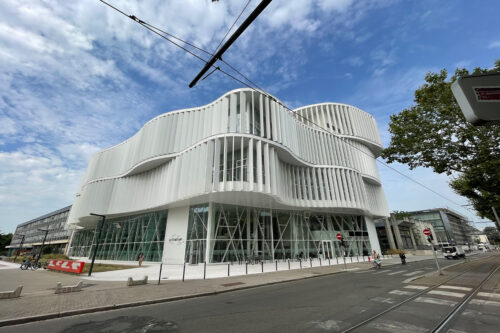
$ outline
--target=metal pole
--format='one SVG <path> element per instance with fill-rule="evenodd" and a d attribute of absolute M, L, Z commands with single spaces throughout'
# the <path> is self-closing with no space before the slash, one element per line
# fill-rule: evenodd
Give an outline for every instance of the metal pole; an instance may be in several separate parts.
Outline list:
<path fill-rule="evenodd" d="M 290 271 L 290 260 L 288 258 L 288 268 Z"/>
<path fill-rule="evenodd" d="M 93 255 L 90 268 L 89 271 L 88 276 L 91 276 L 91 272 L 92 273 L 95 260 L 97 252 L 99 246 L 99 242 L 101 235 L 103 227 L 105 220 L 105 216 L 103 215 L 96 214 L 90 213 L 90 215 L 92 215 L 102 217 L 102 219 L 99 230 L 98 236 L 96 240 L 96 244 Z"/>
<path fill-rule="evenodd" d="M 41 231 L 45 231 L 44 239 L 43 239 L 42 243 L 38 256 L 37 260 L 34 262 L 39 263 L 37 262 L 41 259 L 43 248 L 44 248 L 44 244 L 46 240 L 49 229 L 43 230 L 38 229 Z"/>
<path fill-rule="evenodd" d="M 160 285 L 161 276 L 162 268 L 162 262 L 160 265 L 159 277 L 158 278 L 158 285 Z"/>
<path fill-rule="evenodd" d="M 238 28 L 233 34 L 212 57 L 198 74 L 189 85 L 191 89 L 199 80 L 214 64 L 218 59 L 221 59 L 222 55 L 236 40 L 246 29 L 255 19 L 267 6 L 273 0 L 263 0 L 254 10 L 247 18 Z"/>
<path fill-rule="evenodd" d="M 278 268 L 278 263 L 276 260 L 275 263 L 276 269 L 275 269 L 277 272 Z"/>
<path fill-rule="evenodd" d="M 22 239 L 20 245 L 20 247 L 18 251 L 16 251 L 16 255 L 14 260 L 14 264 L 16 262 L 18 254 L 21 252 L 23 244 L 24 244 L 25 236 L 26 235 L 22 235 Z"/>
<path fill-rule="evenodd" d="M 331 266 L 330 258 L 328 258 L 328 265 Z"/>
<path fill-rule="evenodd" d="M 312 258 L 310 258 L 310 267 L 312 267 Z"/>
<path fill-rule="evenodd" d="M 264 267 L 264 263 L 262 260 L 261 263 L 261 269 L 262 273 L 264 272 L 264 268 L 263 265 Z"/>
<path fill-rule="evenodd" d="M 299 259 L 300 269 L 302 269 L 302 264 L 301 259 Z"/>
<path fill-rule="evenodd" d="M 246 262 L 246 275 L 248 275 L 248 262 Z"/>
<path fill-rule="evenodd" d="M 347 270 L 346 264 L 345 253 L 345 246 L 342 246 L 343 250 L 343 258 L 345 270 Z"/>
<path fill-rule="evenodd" d="M 204 273 L 203 278 L 205 281 L 206 277 L 206 262 L 204 262 Z"/>
<path fill-rule="evenodd" d="M 228 278 L 230 275 L 230 265 L 228 262 Z"/>
<path fill-rule="evenodd" d="M 185 272 L 186 264 L 184 261 L 183 270 L 182 280 L 184 283 L 185 277 Z"/>
<path fill-rule="evenodd" d="M 433 245 L 433 250 L 435 262 L 436 262 L 437 270 L 439 275 L 443 275 L 442 274 L 437 258 L 436 251 Z"/>
<path fill-rule="evenodd" d="M 496 207 L 491 206 L 493 207 L 491 207 L 493 212 L 496 219 L 496 224 L 495 222 L 498 231 L 500 231 L 500 220 L 495 208 Z"/>
<path fill-rule="evenodd" d="M 322 266 L 321 257 L 319 258 L 319 262 L 320 268 Z"/>

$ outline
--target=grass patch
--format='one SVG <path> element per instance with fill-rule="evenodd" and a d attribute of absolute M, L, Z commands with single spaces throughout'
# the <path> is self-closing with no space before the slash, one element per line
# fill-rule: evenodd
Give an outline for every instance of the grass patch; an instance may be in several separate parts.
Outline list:
<path fill-rule="evenodd" d="M 93 273 L 110 271 L 126 269 L 136 268 L 139 266 L 121 265 L 107 264 L 103 264 L 95 263 L 93 267 Z M 90 267 L 90 263 L 85 263 L 85 265 L 82 274 L 90 272 L 89 271 Z"/>

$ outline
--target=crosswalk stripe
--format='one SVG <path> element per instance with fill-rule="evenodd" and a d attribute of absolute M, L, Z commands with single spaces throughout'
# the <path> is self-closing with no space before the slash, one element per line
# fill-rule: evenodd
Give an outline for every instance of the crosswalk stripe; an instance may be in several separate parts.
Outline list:
<path fill-rule="evenodd" d="M 403 288 L 413 289 L 416 289 L 421 290 L 428 289 L 428 287 L 427 286 L 413 285 L 408 285 Z"/>
<path fill-rule="evenodd" d="M 402 275 L 406 276 L 411 276 L 424 272 L 422 271 L 415 271 L 413 272 L 408 273 Z"/>
<path fill-rule="evenodd" d="M 500 294 L 492 293 L 483 292 L 479 292 L 478 291 L 477 296 L 485 297 L 496 298 L 500 298 Z"/>
<path fill-rule="evenodd" d="M 451 306 L 455 306 L 457 302 L 448 300 L 434 298 L 428 297 L 419 297 L 415 299 L 416 302 L 427 303 L 431 304 L 444 305 Z"/>
<path fill-rule="evenodd" d="M 500 308 L 500 302 L 494 301 L 485 300 L 481 299 L 472 299 L 470 302 L 470 304 L 483 305 L 488 305 L 499 306 Z"/>
<path fill-rule="evenodd" d="M 468 291 L 472 290 L 472 288 L 466 287 L 456 286 L 446 285 L 442 285 L 437 288 L 446 289 L 459 290 Z"/>
<path fill-rule="evenodd" d="M 396 301 L 394 299 L 390 298 L 379 297 L 375 297 L 370 300 L 383 303 L 394 304 Z"/>
<path fill-rule="evenodd" d="M 390 294 L 405 295 L 413 295 L 414 293 L 414 292 L 398 290 L 393 290 L 389 292 Z"/>
<path fill-rule="evenodd" d="M 436 290 L 432 290 L 428 292 L 430 294 L 448 296 L 453 297 L 462 298 L 466 295 L 462 293 L 451 292 L 447 291 Z"/>
<path fill-rule="evenodd" d="M 388 275 L 393 275 L 403 273 L 407 271 L 405 270 L 401 271 L 398 271 L 387 274 Z"/>
<path fill-rule="evenodd" d="M 393 270 L 382 270 L 377 272 L 371 273 L 374 274 L 378 274 L 390 272 Z"/>

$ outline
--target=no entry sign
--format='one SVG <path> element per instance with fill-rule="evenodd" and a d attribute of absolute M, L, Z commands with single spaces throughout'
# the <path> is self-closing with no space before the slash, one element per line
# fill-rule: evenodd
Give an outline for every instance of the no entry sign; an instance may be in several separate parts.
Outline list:
<path fill-rule="evenodd" d="M 431 234 L 431 230 L 427 228 L 423 230 L 423 233 L 428 236 L 432 235 Z"/>
<path fill-rule="evenodd" d="M 342 239 L 342 235 L 339 233 L 337 233 L 336 236 L 337 239 L 340 240 Z"/>

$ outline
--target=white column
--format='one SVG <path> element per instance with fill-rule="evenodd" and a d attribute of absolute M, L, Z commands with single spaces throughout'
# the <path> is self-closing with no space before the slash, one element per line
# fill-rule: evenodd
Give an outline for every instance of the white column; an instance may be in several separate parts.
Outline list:
<path fill-rule="evenodd" d="M 210 263 L 210 261 L 212 249 L 211 243 L 213 238 L 213 221 L 215 216 L 214 207 L 212 202 L 209 202 L 208 214 L 207 223 L 207 237 L 206 242 L 205 257 L 205 261 L 206 263 Z"/>
<path fill-rule="evenodd" d="M 168 210 L 168 215 L 164 245 L 162 262 L 166 264 L 183 264 L 184 260 L 186 245 L 187 231 L 189 215 L 189 206 L 185 206 L 183 207 L 173 208 Z"/>
<path fill-rule="evenodd" d="M 376 253 L 381 253 L 381 250 L 379 242 L 376 231 L 375 224 L 372 218 L 368 217 L 365 216 L 366 225 L 370 243 L 371 245 L 372 251 L 374 250 L 378 252 Z"/>

